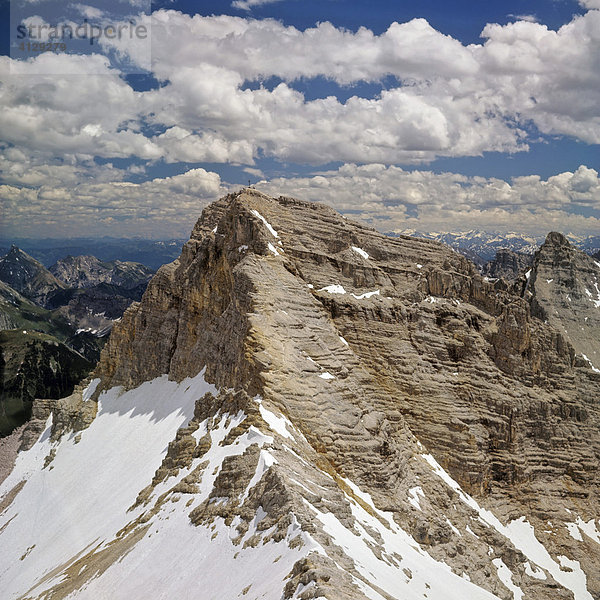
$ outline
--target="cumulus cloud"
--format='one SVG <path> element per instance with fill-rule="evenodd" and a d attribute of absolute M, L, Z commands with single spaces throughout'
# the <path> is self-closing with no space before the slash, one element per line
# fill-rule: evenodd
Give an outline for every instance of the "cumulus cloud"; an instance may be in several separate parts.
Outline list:
<path fill-rule="evenodd" d="M 11 185 L 0 185 L 0 204 L 3 217 L 3 235 L 7 236 L 17 231 L 24 236 L 39 236 L 41 229 L 47 237 L 105 236 L 138 236 L 154 238 L 184 237 L 188 236 L 203 207 L 229 191 L 230 187 L 222 183 L 218 174 L 199 168 L 172 177 L 158 178 L 138 184 L 127 182 L 86 182 L 74 186 L 44 185 L 34 188 Z"/>
<path fill-rule="evenodd" d="M 231 5 L 232 7 L 247 11 L 253 10 L 252 8 L 269 4 L 275 3 L 281 0 L 234 0 Z"/>
<path fill-rule="evenodd" d="M 346 164 L 336 170 L 328 171 L 310 177 L 280 178 L 260 182 L 255 186 L 268 194 L 293 196 L 308 200 L 325 202 L 344 213 L 356 216 L 385 232 L 415 228 L 425 231 L 443 230 L 452 231 L 475 229 L 506 231 L 514 230 L 517 223 L 519 231 L 542 234 L 555 230 L 597 233 L 600 223 L 600 181 L 597 171 L 582 165 L 574 172 L 566 172 L 542 180 L 538 175 L 514 178 L 510 183 L 494 178 L 468 177 L 453 173 L 438 174 L 422 170 L 406 171 L 396 166 Z M 589 215 L 579 214 L 583 209 L 588 209 Z"/>
<path fill-rule="evenodd" d="M 435 228 L 466 222 L 481 228 L 514 227 L 515 218 L 528 228 L 597 228 L 598 192 L 598 172 L 584 167 L 543 180 L 535 176 L 504 181 L 405 170 L 389 165 L 426 163 L 438 157 L 474 156 L 492 151 L 512 153 L 525 150 L 541 134 L 570 136 L 591 144 L 600 143 L 600 75 L 596 59 L 600 51 L 600 12 L 596 0 L 581 0 L 588 11 L 555 31 L 530 19 L 484 27 L 481 43 L 468 45 L 438 31 L 423 19 L 393 24 L 378 36 L 364 27 L 354 32 L 323 23 L 303 31 L 276 21 L 224 16 L 201 17 L 165 10 L 138 17 L 152 32 L 152 73 L 161 85 L 143 92 L 135 91 L 106 55 L 43 54 L 23 62 L 0 56 L 0 129 L 2 133 L 0 168 L 6 185 L 0 192 L 12 224 L 29 228 L 33 209 L 56 215 L 48 226 L 59 231 L 68 218 L 83 228 L 88 218 L 96 227 L 126 230 L 139 217 L 142 229 L 155 232 L 171 218 L 174 228 L 188 228 L 200 205 L 230 189 L 213 173 L 199 169 L 177 177 L 132 184 L 126 179 L 143 174 L 143 167 L 114 168 L 111 160 L 135 158 L 146 163 L 235 163 L 258 176 L 255 159 L 264 157 L 316 166 L 333 162 L 348 163 L 342 168 L 306 178 L 279 179 L 263 183 L 264 189 L 324 200 L 345 211 L 356 211 L 384 230 L 412 226 L 417 218 Z M 357 93 L 343 101 L 332 95 L 309 99 L 294 86 L 321 77 L 351 90 L 354 84 L 370 83 L 375 91 Z M 140 63 L 146 58 L 140 47 L 125 40 L 103 40 L 104 47 Z M 386 77 L 386 89 L 378 85 Z"/>
<path fill-rule="evenodd" d="M 273 20 L 256 20 L 226 16 L 203 17 L 162 10 L 147 18 L 153 34 L 153 73 L 166 85 L 150 95 L 156 106 L 155 121 L 183 127 L 195 137 L 210 129 L 229 141 L 246 142 L 255 156 L 261 151 L 278 159 L 313 163 L 336 161 L 407 163 L 427 162 L 438 156 L 468 156 L 490 151 L 513 152 L 527 149 L 527 129 L 532 123 L 545 134 L 566 134 L 590 143 L 600 143 L 600 74 L 593 60 L 600 50 L 600 12 L 591 11 L 554 31 L 529 19 L 506 25 L 489 25 L 481 32 L 485 43 L 466 46 L 431 27 L 425 19 L 393 24 L 379 36 L 364 27 L 353 33 L 325 22 L 302 31 Z M 375 83 L 388 76 L 396 77 L 397 85 L 372 96 L 354 96 L 342 103 L 332 96 L 309 101 L 293 88 L 295 81 L 323 77 L 345 87 L 361 82 Z M 263 82 L 275 77 L 282 81 L 273 88 L 246 89 L 245 82 Z"/>
<path fill-rule="evenodd" d="M 259 181 L 257 188 L 274 196 L 283 195 L 327 203 L 343 213 L 360 219 L 385 232 L 414 228 L 425 231 L 441 230 L 452 231 L 471 229 L 510 231 L 517 226 L 520 232 L 542 235 L 551 230 L 596 234 L 600 226 L 600 180 L 597 170 L 581 165 L 575 172 L 560 173 L 545 180 L 536 175 L 515 178 L 509 183 L 498 179 L 416 170 L 408 171 L 395 166 L 346 164 L 335 170 L 324 171 L 307 177 L 283 177 Z M 203 207 L 210 202 L 239 187 L 222 181 L 218 174 L 199 168 L 174 176 L 137 183 L 110 180 L 127 174 L 108 165 L 91 167 L 84 183 L 74 183 L 83 176 L 75 167 L 67 165 L 50 167 L 39 165 L 13 175 L 14 184 L 0 185 L 0 196 L 5 227 L 25 235 L 37 235 L 41 226 L 49 236 L 98 235 L 137 235 L 159 238 L 187 236 Z M 246 172 L 254 176 L 262 176 L 259 170 L 247 167 Z M 19 155 L 12 154 L 11 165 L 18 165 Z M 28 188 L 18 183 L 38 186 Z"/>
<path fill-rule="evenodd" d="M 590 9 L 588 10 L 596 9 L 600 9 L 600 0 L 579 0 L 579 4 L 585 8 Z"/>
<path fill-rule="evenodd" d="M 353 33 L 326 23 L 301 31 L 272 20 L 256 20 L 225 16 L 201 17 L 163 10 L 139 18 L 152 32 L 152 72 L 163 84 L 157 89 L 136 93 L 111 66 L 106 56 L 43 55 L 26 62 L 2 58 L 0 72 L 6 91 L 0 100 L 2 128 L 7 142 L 27 148 L 113 158 L 134 157 L 171 162 L 233 162 L 251 165 L 259 155 L 316 165 L 333 161 L 396 164 L 424 163 L 440 156 L 473 156 L 492 151 L 514 152 L 527 150 L 531 123 L 544 133 L 570 135 L 589 143 L 600 143 L 600 74 L 594 60 L 600 50 L 600 12 L 591 10 L 556 31 L 536 23 L 520 21 L 506 25 L 487 25 L 483 32 L 484 44 L 466 46 L 432 28 L 423 18 L 392 25 L 379 36 L 364 27 Z M 388 75 L 394 77 L 398 84 L 370 95 L 354 95 L 343 102 L 332 96 L 309 100 L 294 88 L 294 82 L 323 76 L 345 87 L 361 82 L 375 83 Z M 114 49 L 136 60 L 137 46 L 130 50 L 122 39 Z M 278 78 L 278 85 L 247 87 L 247 81 L 263 82 Z"/>

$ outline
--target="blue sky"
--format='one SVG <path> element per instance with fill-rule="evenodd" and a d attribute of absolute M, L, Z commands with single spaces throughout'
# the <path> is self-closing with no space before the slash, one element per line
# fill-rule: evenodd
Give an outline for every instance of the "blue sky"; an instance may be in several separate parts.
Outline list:
<path fill-rule="evenodd" d="M 48 0 L 0 2 L 5 17 L 0 68 L 0 200 L 4 217 L 3 237 L 16 236 L 138 235 L 156 238 L 187 235 L 202 206 L 249 181 L 266 192 L 326 202 L 385 231 L 482 229 L 543 234 L 549 228 L 590 235 L 600 230 L 600 73 L 596 63 L 600 50 L 600 0 L 559 0 L 499 2 L 386 2 L 265 0 L 141 2 L 113 0 L 68 4 Z M 70 44 L 67 51 L 25 53 L 14 38 L 17 24 L 82 23 L 84 19 L 106 28 L 134 20 L 151 34 L 143 39 Z"/>

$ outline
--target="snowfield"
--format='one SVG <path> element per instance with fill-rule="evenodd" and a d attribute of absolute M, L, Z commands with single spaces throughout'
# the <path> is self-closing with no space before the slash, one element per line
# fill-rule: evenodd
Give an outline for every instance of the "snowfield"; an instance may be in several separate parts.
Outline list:
<path fill-rule="evenodd" d="M 140 492 L 149 485 L 178 429 L 193 419 L 195 402 L 207 392 L 219 393 L 201 374 L 175 384 L 164 375 L 127 392 L 115 387 L 99 395 L 97 416 L 88 429 L 51 443 L 51 418 L 37 443 L 29 451 L 20 453 L 13 471 L 0 487 L 0 502 L 21 486 L 13 502 L 0 514 L 0 585 L 2 600 L 43 597 L 47 591 L 84 573 L 84 584 L 74 591 L 67 587 L 67 598 L 86 599 L 136 600 L 143 598 L 229 600 L 238 598 L 280 600 L 295 563 L 313 552 L 329 558 L 347 573 L 366 599 L 377 600 L 493 600 L 499 597 L 471 583 L 469 573 L 455 574 L 446 563 L 433 559 L 393 518 L 392 513 L 377 509 L 371 497 L 348 478 L 339 484 L 353 522 L 338 518 L 335 512 L 322 506 L 293 470 L 282 476 L 303 495 L 300 502 L 317 530 L 303 531 L 297 517 L 301 512 L 291 513 L 291 523 L 280 542 L 266 539 L 276 527 L 262 531 L 258 526 L 267 513 L 259 505 L 241 542 L 238 538 L 239 515 L 229 523 L 216 516 L 209 525 L 194 525 L 188 515 L 208 498 L 226 458 L 243 455 L 250 446 L 258 446 L 258 461 L 238 501 L 241 505 L 270 468 L 279 468 L 286 454 L 315 469 L 286 444 L 307 443 L 301 432 L 284 416 L 271 411 L 259 395 L 254 398 L 264 423 L 250 426 L 231 439 L 228 434 L 248 417 L 244 412 L 217 415 L 203 421 L 192 435 L 197 442 L 210 433 L 208 451 L 153 487 L 146 505 L 134 506 Z M 477 512 L 474 518 L 501 534 L 527 557 L 526 574 L 542 581 L 549 576 L 572 592 L 575 600 L 592 600 L 580 564 L 566 556 L 551 557 L 524 516 L 504 525 L 491 512 L 482 507 L 425 451 L 414 456 L 456 493 L 461 502 Z M 567 529 L 572 538 L 600 543 L 597 524 L 574 516 Z M 490 561 L 503 585 L 515 600 L 525 598 L 511 570 L 500 558 Z M 172 488 L 199 467 L 203 471 L 195 493 L 175 493 Z M 431 503 L 421 486 L 408 489 L 408 503 L 421 512 Z M 355 567 L 349 570 L 336 562 L 340 549 Z M 446 519 L 456 536 L 475 535 L 467 525 L 462 533 Z M 312 582 L 298 585 L 292 599 L 316 584 Z M 87 402 L 98 384 L 96 379 L 82 395 Z M 257 535 L 263 540 L 244 548 L 244 542 Z M 50 451 L 56 452 L 53 461 L 43 468 Z M 102 554 L 110 558 L 103 564 L 96 559 Z M 335 378 L 328 373 L 320 374 L 323 379 Z M 215 498 L 216 504 L 230 499 Z"/>

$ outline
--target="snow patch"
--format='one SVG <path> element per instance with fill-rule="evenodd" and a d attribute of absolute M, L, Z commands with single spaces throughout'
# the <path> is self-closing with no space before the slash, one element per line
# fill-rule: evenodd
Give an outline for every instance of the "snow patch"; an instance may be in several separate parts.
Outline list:
<path fill-rule="evenodd" d="M 366 299 L 376 295 L 380 295 L 380 291 L 378 288 L 378 290 L 367 292 L 364 293 L 359 295 L 353 294 L 351 295 L 355 298 L 359 300 L 364 299 Z"/>
<path fill-rule="evenodd" d="M 359 247 L 352 246 L 351 248 L 354 252 L 358 254 L 365 259 L 369 259 L 369 254 L 361 248 Z"/>
<path fill-rule="evenodd" d="M 593 364 L 591 360 L 584 354 L 582 352 L 582 357 L 586 360 L 591 368 L 594 372 L 600 373 L 600 369 L 596 368 Z"/>
<path fill-rule="evenodd" d="M 320 373 L 319 377 L 326 380 L 330 380 L 335 379 L 335 376 L 328 372 L 325 372 L 321 374 Z"/>
<path fill-rule="evenodd" d="M 567 523 L 566 526 L 571 537 L 577 541 L 583 541 L 583 539 L 576 523 Z"/>
<path fill-rule="evenodd" d="M 100 378 L 94 378 L 89 384 L 83 391 L 82 395 L 82 399 L 85 403 L 92 397 L 96 390 L 100 382 Z"/>
<path fill-rule="evenodd" d="M 286 417 L 277 415 L 265 408 L 260 397 L 257 397 L 256 400 L 259 405 L 259 409 L 261 416 L 270 428 L 273 431 L 285 438 L 294 439 L 292 433 L 291 435 L 286 426 L 293 427 L 290 421 Z"/>
<path fill-rule="evenodd" d="M 421 487 L 419 485 L 408 490 L 409 500 L 410 504 L 414 506 L 417 510 L 422 511 L 420 504 L 420 497 L 424 498 L 425 496 Z"/>
<path fill-rule="evenodd" d="M 319 291 L 323 291 L 332 294 L 346 294 L 347 292 L 344 287 L 338 284 L 333 284 L 320 289 Z M 375 295 L 380 295 L 380 290 L 375 290 L 360 294 L 356 294 L 352 293 L 350 295 L 359 300 L 363 299 L 367 299 Z"/>
<path fill-rule="evenodd" d="M 260 219 L 265 225 L 269 231 L 275 238 L 279 238 L 278 234 L 269 223 L 259 212 L 254 209 L 251 210 L 251 211 L 253 215 Z"/>
<path fill-rule="evenodd" d="M 514 600 L 521 600 L 523 596 L 523 591 L 517 586 L 513 583 L 512 578 L 512 573 L 506 564 L 499 558 L 491 560 L 497 570 L 498 576 L 501 581 L 513 594 Z"/>
<path fill-rule="evenodd" d="M 368 506 L 369 512 L 353 496 L 347 496 L 355 520 L 353 527 L 347 527 L 331 512 L 322 512 L 304 499 L 306 504 L 323 526 L 325 532 L 332 537 L 332 542 L 344 549 L 345 553 L 354 561 L 354 565 L 362 580 L 354 579 L 355 583 L 360 586 L 365 597 L 383 599 L 377 588 L 392 598 L 400 600 L 426 597 L 430 600 L 498 600 L 495 596 L 453 573 L 448 565 L 437 561 L 421 549 L 414 539 L 395 522 L 391 514 L 380 511 L 373 504 L 371 497 L 347 479 L 343 479 L 355 495 Z M 368 531 L 374 531 L 384 540 L 382 545 Z M 375 554 L 373 547 L 381 548 L 381 559 Z M 413 575 L 409 578 L 404 568 Z"/>
<path fill-rule="evenodd" d="M 277 461 L 272 454 L 265 450 L 261 450 L 256 470 L 245 491 L 239 502 L 243 504 L 249 494 L 251 489 L 261 480 L 265 472 L 272 466 L 277 463 Z"/>
<path fill-rule="evenodd" d="M 529 561 L 524 562 L 525 572 L 528 576 L 530 576 L 539 580 L 546 580 L 547 578 L 544 572 L 540 569 L 535 568 L 530 565 Z"/>
<path fill-rule="evenodd" d="M 572 523 L 566 523 L 570 536 L 579 541 L 584 541 L 580 533 L 583 533 L 598 544 L 600 544 L 600 533 L 597 528 L 595 520 L 591 519 L 586 523 L 582 518 L 578 516 L 576 521 Z"/>
<path fill-rule="evenodd" d="M 460 532 L 452 523 L 447 517 L 445 520 L 446 522 L 451 528 L 454 533 L 460 537 L 462 537 L 462 535 Z"/>
<path fill-rule="evenodd" d="M 512 542 L 514 546 L 522 552 L 528 560 L 550 573 L 559 584 L 573 592 L 575 600 L 593 600 L 587 589 L 586 576 L 576 561 L 571 561 L 567 564 L 572 570 L 568 573 L 562 569 L 563 565 L 559 556 L 560 565 L 551 557 L 547 550 L 537 539 L 533 528 L 524 517 L 511 521 L 508 525 L 504 526 L 493 513 L 479 506 L 475 500 L 461 489 L 457 482 L 452 479 L 443 469 L 431 455 L 421 455 L 430 464 L 437 475 L 456 491 L 462 501 L 479 513 L 479 519 L 484 525 L 492 527 Z"/>
<path fill-rule="evenodd" d="M 319 291 L 323 291 L 332 294 L 346 294 L 346 291 L 343 286 L 337 284 L 334 284 L 330 285 L 320 289 Z"/>
<path fill-rule="evenodd" d="M 178 429 L 193 417 L 196 400 L 208 392 L 216 393 L 216 388 L 204 381 L 203 373 L 176 384 L 165 375 L 125 392 L 118 386 L 99 395 L 97 416 L 88 428 L 77 434 L 80 438 L 77 444 L 73 433 L 50 446 L 50 421 L 37 443 L 28 451 L 19 453 L 14 469 L 0 487 L 0 499 L 22 480 L 26 482 L 19 494 L 0 516 L 0 565 L 0 586 L 6 599 L 29 593 L 36 596 L 53 583 L 48 581 L 34 590 L 41 575 L 72 562 L 77 555 L 95 546 L 110 542 L 119 530 L 137 517 L 142 509 L 126 512 L 135 502 L 139 492 L 150 483 Z M 44 460 L 51 448 L 57 451 L 51 467 L 44 469 Z M 93 382 L 83 393 L 88 398 L 97 383 Z M 31 545 L 35 546 L 23 561 L 19 560 Z"/>
<path fill-rule="evenodd" d="M 593 303 L 596 308 L 600 308 L 600 290 L 596 281 L 594 285 L 596 289 L 596 299 L 593 295 L 586 287 L 585 291 L 588 297 L 589 301 Z"/>

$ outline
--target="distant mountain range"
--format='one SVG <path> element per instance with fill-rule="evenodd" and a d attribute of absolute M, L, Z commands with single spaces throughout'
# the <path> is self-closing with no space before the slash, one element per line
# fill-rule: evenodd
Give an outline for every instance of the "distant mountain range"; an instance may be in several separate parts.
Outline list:
<path fill-rule="evenodd" d="M 155 270 L 163 264 L 174 261 L 179 255 L 183 244 L 187 239 L 154 240 L 110 238 L 95 239 L 85 238 L 63 239 L 33 239 L 29 238 L 9 239 L 0 239 L 0 256 L 6 254 L 9 250 L 11 245 L 14 244 L 47 267 L 68 256 L 92 255 L 102 261 L 111 261 L 116 260 L 137 262 Z"/>
<path fill-rule="evenodd" d="M 37 260 L 13 245 L 5 256 L 0 259 L 0 279 L 14 289 L 40 306 L 44 306 L 52 294 L 67 287 L 64 283 L 59 280 Z"/>
<path fill-rule="evenodd" d="M 539 248 L 544 241 L 545 236 L 531 236 L 514 232 L 502 233 L 473 230 L 462 232 L 423 232 L 412 229 L 407 229 L 402 231 L 392 233 L 388 235 L 395 236 L 405 235 L 433 240 L 444 243 L 458 250 L 477 264 L 481 265 L 494 259 L 499 249 L 506 249 L 520 253 L 533 255 Z M 574 246 L 588 254 L 593 254 L 600 250 L 600 236 L 579 236 L 569 233 L 564 235 Z"/>
<path fill-rule="evenodd" d="M 118 321 L 131 303 L 140 300 L 154 270 L 140 263 L 120 260 L 102 261 L 92 255 L 70 256 L 60 259 L 49 268 L 13 244 L 7 254 L 0 258 L 0 436 L 8 434 L 29 418 L 34 398 L 58 398 L 70 393 L 78 382 L 87 375 L 96 363 L 114 322 Z"/>
<path fill-rule="evenodd" d="M 75 256 L 70 255 L 58 261 L 48 269 L 55 277 L 70 287 L 83 288 L 89 288 L 102 283 L 116 285 L 128 289 L 133 289 L 141 283 L 147 283 L 154 273 L 154 270 L 136 262 L 116 260 L 110 261 L 101 261 L 97 257 L 89 255 Z"/>

